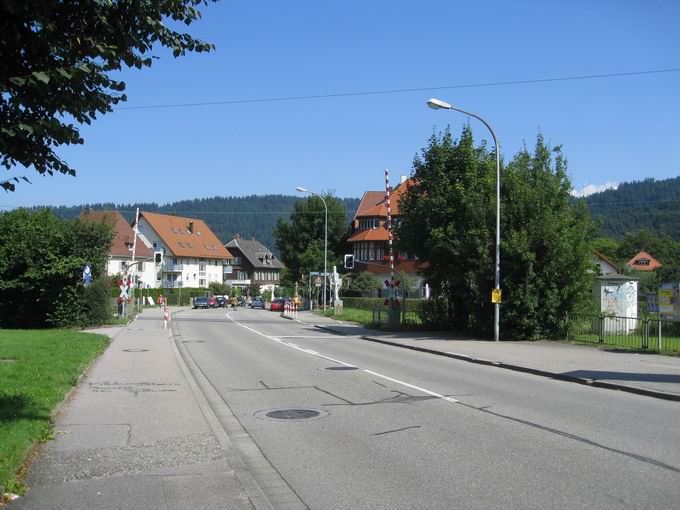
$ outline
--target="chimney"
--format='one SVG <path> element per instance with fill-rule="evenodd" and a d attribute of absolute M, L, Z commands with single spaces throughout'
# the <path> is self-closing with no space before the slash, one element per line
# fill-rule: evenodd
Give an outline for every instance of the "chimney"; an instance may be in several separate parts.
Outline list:
<path fill-rule="evenodd" d="M 407 179 L 408 177 L 404 175 L 401 175 L 400 178 L 400 183 L 404 183 Z"/>
<path fill-rule="evenodd" d="M 240 240 L 240 234 L 237 234 L 233 236 L 233 239 L 236 240 Z"/>
<path fill-rule="evenodd" d="M 188 230 L 192 235 L 194 232 L 194 222 L 192 221 L 190 221 L 188 226 Z"/>

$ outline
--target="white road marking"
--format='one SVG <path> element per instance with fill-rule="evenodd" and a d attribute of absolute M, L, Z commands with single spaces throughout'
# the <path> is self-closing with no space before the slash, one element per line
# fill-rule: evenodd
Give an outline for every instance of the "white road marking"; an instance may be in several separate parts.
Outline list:
<path fill-rule="evenodd" d="M 278 337 L 265 334 L 235 320 L 230 316 L 231 312 L 227 314 L 227 318 L 236 324 L 254 333 L 277 343 L 341 365 L 354 368 L 360 368 L 353 365 L 321 354 L 312 350 L 300 347 L 295 344 L 288 342 L 282 340 Z M 410 388 L 451 403 L 459 403 L 459 401 L 453 398 L 391 377 L 366 369 L 361 369 L 363 372 L 388 381 Z"/>
<path fill-rule="evenodd" d="M 319 336 L 315 336 L 295 335 L 290 335 L 286 336 L 278 336 L 276 337 L 281 339 L 286 338 L 293 338 L 312 339 L 328 339 L 330 335 Z"/>
<path fill-rule="evenodd" d="M 398 384 L 405 386 L 409 388 L 414 389 L 435 397 L 454 403 L 460 402 L 457 400 L 442 394 L 428 390 L 424 388 L 410 384 L 400 380 L 392 378 L 388 376 L 366 369 L 362 369 L 364 372 L 372 375 L 392 382 Z"/>

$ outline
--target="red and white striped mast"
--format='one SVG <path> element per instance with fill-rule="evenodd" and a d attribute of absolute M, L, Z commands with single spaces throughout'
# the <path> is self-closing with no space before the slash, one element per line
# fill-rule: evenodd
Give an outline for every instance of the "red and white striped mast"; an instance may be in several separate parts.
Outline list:
<path fill-rule="evenodd" d="M 388 239 L 389 257 L 390 275 L 389 286 L 388 311 L 388 322 L 391 327 L 398 327 L 400 321 L 398 305 L 396 298 L 395 288 L 394 267 L 393 235 L 392 222 L 391 198 L 390 197 L 391 191 L 389 183 L 389 171 L 385 168 L 385 175 L 386 193 L 385 197 L 387 209 L 387 221 Z"/>

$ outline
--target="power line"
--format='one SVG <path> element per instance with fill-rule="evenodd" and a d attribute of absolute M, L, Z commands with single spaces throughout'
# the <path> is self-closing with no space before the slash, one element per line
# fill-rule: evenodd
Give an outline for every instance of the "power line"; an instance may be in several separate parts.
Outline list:
<path fill-rule="evenodd" d="M 615 73 L 597 74 L 522 80 L 475 83 L 428 87 L 366 91 L 359 91 L 338 93 L 260 98 L 241 99 L 183 103 L 115 107 L 114 110 L 132 110 L 191 107 L 276 102 L 334 98 L 393 94 L 428 91 L 486 87 L 516 85 L 556 82 L 624 77 L 644 75 L 679 72 L 680 68 L 668 68 L 651 70 Z"/>

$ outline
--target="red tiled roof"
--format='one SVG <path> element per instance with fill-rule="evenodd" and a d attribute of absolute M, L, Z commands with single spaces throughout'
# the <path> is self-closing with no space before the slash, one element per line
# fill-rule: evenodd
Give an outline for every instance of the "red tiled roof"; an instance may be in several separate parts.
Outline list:
<path fill-rule="evenodd" d="M 220 259 L 230 259 L 234 258 L 217 237 L 202 220 L 147 212 L 141 212 L 139 217 L 145 219 L 175 256 L 184 256 Z"/>
<path fill-rule="evenodd" d="M 371 241 L 389 241 L 389 233 L 385 227 L 379 227 L 381 228 L 374 229 L 360 230 L 348 238 L 348 242 Z"/>
<path fill-rule="evenodd" d="M 652 271 L 662 266 L 662 264 L 648 253 L 642 250 L 625 264 L 632 269 L 640 271 Z M 642 259 L 646 259 L 649 261 L 648 265 L 640 265 L 636 263 Z"/>
<path fill-rule="evenodd" d="M 355 219 L 362 217 L 387 217 L 387 205 L 384 192 L 368 191 L 364 195 L 355 215 Z M 411 177 L 395 187 L 390 194 L 390 204 L 393 216 L 399 215 L 399 203 L 401 199 L 406 192 L 415 182 Z"/>
<path fill-rule="evenodd" d="M 593 254 L 597 257 L 606 262 L 619 272 L 619 269 L 617 265 L 610 259 L 603 254 L 599 252 L 593 250 Z"/>
<path fill-rule="evenodd" d="M 109 253 L 113 256 L 131 258 L 134 239 L 134 230 L 119 211 L 96 211 L 86 210 L 81 213 L 79 220 L 86 221 L 102 222 L 110 225 L 114 228 L 115 234 Z M 135 253 L 136 257 L 145 258 L 150 258 L 153 254 L 151 250 L 138 238 L 135 248 Z"/>
<path fill-rule="evenodd" d="M 384 199 L 384 192 L 376 191 L 366 191 L 364 195 L 355 214 L 355 219 L 360 216 L 367 216 L 366 211 L 373 208 L 379 202 Z"/>
<path fill-rule="evenodd" d="M 428 266 L 427 262 L 413 259 L 408 259 L 401 262 L 395 261 L 394 267 L 395 271 L 402 271 L 408 273 L 417 273 Z M 361 268 L 372 273 L 390 273 L 389 263 L 384 261 L 383 262 L 375 261 L 355 261 L 355 267 Z"/>

